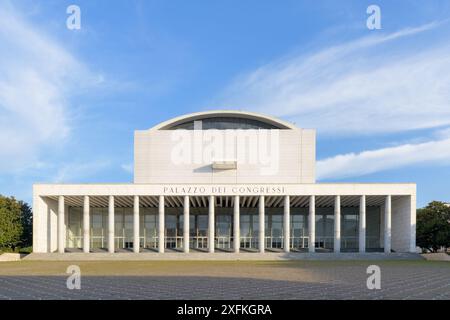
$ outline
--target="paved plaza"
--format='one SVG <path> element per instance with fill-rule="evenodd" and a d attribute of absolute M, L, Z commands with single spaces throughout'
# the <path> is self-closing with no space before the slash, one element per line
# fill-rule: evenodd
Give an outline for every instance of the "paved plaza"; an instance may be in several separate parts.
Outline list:
<path fill-rule="evenodd" d="M 200 261 L 182 262 L 128 262 L 129 264 L 116 264 L 109 262 L 78 262 L 82 273 L 80 290 L 69 290 L 66 286 L 67 275 L 63 271 L 56 275 L 52 275 L 57 269 L 64 270 L 69 264 L 65 262 L 50 262 L 47 275 L 37 269 L 43 268 L 42 263 L 38 265 L 23 265 L 23 262 L 15 262 L 19 275 L 10 274 L 13 263 L 0 265 L 0 299 L 232 299 L 450 299 L 450 262 L 409 261 L 345 261 L 259 262 L 204 262 Z M 370 264 L 375 264 L 381 267 L 381 289 L 368 290 L 366 284 L 368 275 L 366 271 Z M 38 270 L 35 275 L 24 275 L 28 266 Z"/>

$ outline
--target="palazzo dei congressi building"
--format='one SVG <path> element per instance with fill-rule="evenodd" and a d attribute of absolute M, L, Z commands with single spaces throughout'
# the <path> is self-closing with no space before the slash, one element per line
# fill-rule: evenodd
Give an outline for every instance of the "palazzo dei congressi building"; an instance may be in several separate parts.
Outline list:
<path fill-rule="evenodd" d="M 124 251 L 145 252 L 183 252 L 202 251 L 211 253 L 219 251 L 232 252 L 246 251 L 349 252 L 354 251 L 415 252 L 416 184 L 344 183 L 315 183 L 315 130 L 299 128 L 290 123 L 260 114 L 236 111 L 208 111 L 181 116 L 159 124 L 148 130 L 134 132 L 134 183 L 96 184 L 35 184 L 33 191 L 33 252 L 120 252 Z"/>

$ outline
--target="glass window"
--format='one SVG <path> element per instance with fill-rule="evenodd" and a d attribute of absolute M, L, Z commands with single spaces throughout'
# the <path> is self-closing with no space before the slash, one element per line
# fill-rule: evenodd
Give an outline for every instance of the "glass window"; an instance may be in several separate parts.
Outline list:
<path fill-rule="evenodd" d="M 115 208 L 114 222 L 115 224 L 115 237 L 122 236 L 123 232 L 123 227 L 124 221 L 123 210 L 119 208 Z"/>
<path fill-rule="evenodd" d="M 166 214 L 165 216 L 165 220 L 166 236 L 169 237 L 176 237 L 177 235 L 177 216 L 175 215 Z"/>
<path fill-rule="evenodd" d="M 132 210 L 134 209 L 130 208 L 126 208 L 124 211 L 124 229 L 125 237 L 132 239 L 133 238 L 134 230 L 133 232 L 134 225 L 133 221 L 134 219 Z"/>
<path fill-rule="evenodd" d="M 271 215 L 271 226 L 270 233 L 272 237 L 282 237 L 283 233 L 283 216 L 279 214 L 277 215 Z"/>
<path fill-rule="evenodd" d="M 254 208 L 240 207 L 240 222 L 241 228 L 240 237 L 254 237 L 256 241 L 258 239 L 259 225 L 259 221 L 258 208 Z"/>
<path fill-rule="evenodd" d="M 144 225 L 141 227 L 145 228 L 145 233 L 147 237 L 156 237 L 158 234 L 158 215 L 154 214 L 145 214 L 144 217 Z M 143 233 L 140 235 L 143 235 L 144 231 L 143 229 Z"/>
<path fill-rule="evenodd" d="M 93 249 L 106 248 L 106 243 L 107 221 L 107 209 L 103 208 L 91 208 L 91 246 Z"/>
<path fill-rule="evenodd" d="M 227 237 L 231 236 L 231 215 L 217 215 L 216 218 L 216 236 L 219 237 Z"/>
<path fill-rule="evenodd" d="M 184 222 L 184 215 L 180 214 L 182 215 L 177 215 L 177 236 L 181 237 L 183 236 Z"/>
<path fill-rule="evenodd" d="M 243 237 L 250 237 L 251 235 L 251 228 L 250 219 L 250 215 L 246 214 L 240 216 L 240 236 Z"/>
<path fill-rule="evenodd" d="M 196 228 L 196 224 L 197 216 L 190 214 L 189 219 L 189 231 L 190 237 L 196 236 L 197 231 Z"/>
<path fill-rule="evenodd" d="M 70 207 L 69 209 L 68 220 L 67 237 L 66 246 L 69 248 L 82 248 L 82 208 Z"/>
<path fill-rule="evenodd" d="M 197 236 L 207 236 L 208 234 L 208 216 L 206 215 L 198 215 L 197 218 Z"/>
<path fill-rule="evenodd" d="M 258 120 L 234 117 L 212 117 L 196 120 L 194 121 L 201 121 L 201 125 L 203 130 L 212 129 L 224 130 L 229 129 L 284 129 L 284 126 L 276 126 L 272 124 Z M 193 119 L 188 121 L 184 122 L 165 129 L 166 130 L 174 130 L 179 129 L 194 130 L 194 123 Z"/>
<path fill-rule="evenodd" d="M 381 212 L 380 207 L 367 207 L 366 212 L 366 247 L 369 249 L 381 248 L 380 237 Z"/>
<path fill-rule="evenodd" d="M 291 236 L 295 237 L 299 237 L 308 236 L 308 216 L 303 214 L 294 215 L 291 215 Z"/>

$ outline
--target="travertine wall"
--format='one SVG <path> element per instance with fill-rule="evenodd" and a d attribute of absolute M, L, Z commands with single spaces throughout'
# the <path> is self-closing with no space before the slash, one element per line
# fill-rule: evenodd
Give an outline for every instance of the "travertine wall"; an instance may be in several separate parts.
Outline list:
<path fill-rule="evenodd" d="M 135 132 L 134 155 L 134 183 L 315 183 L 315 130 L 305 129 L 286 129 L 284 130 L 149 130 Z M 214 160 L 237 160 L 237 169 L 218 170 L 211 167 Z"/>
<path fill-rule="evenodd" d="M 392 202 L 392 215 L 391 219 L 392 223 L 392 236 L 391 241 L 393 250 L 397 252 L 415 252 L 415 228 L 416 212 L 414 195 L 410 196 L 402 196 Z"/>
<path fill-rule="evenodd" d="M 58 205 L 57 201 L 47 198 L 40 197 L 35 194 L 33 204 L 33 252 L 53 252 L 57 250 L 57 219 Z"/>

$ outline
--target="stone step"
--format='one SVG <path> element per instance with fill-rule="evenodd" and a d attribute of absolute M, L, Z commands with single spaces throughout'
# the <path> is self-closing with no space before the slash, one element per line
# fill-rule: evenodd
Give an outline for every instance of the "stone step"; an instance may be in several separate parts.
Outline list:
<path fill-rule="evenodd" d="M 84 253 L 78 252 L 76 253 L 32 253 L 23 258 L 26 260 L 38 260 L 61 261 L 91 261 L 100 260 L 131 261 L 154 260 L 226 260 L 230 261 L 245 260 L 337 260 L 421 260 L 425 259 L 419 254 L 413 253 L 392 253 L 388 254 L 384 253 L 271 253 L 226 253 L 222 252 L 212 253 L 202 253 L 198 252 L 188 253 L 176 253 L 172 252 L 164 253 L 125 253 L 121 252 L 115 253 Z"/>

